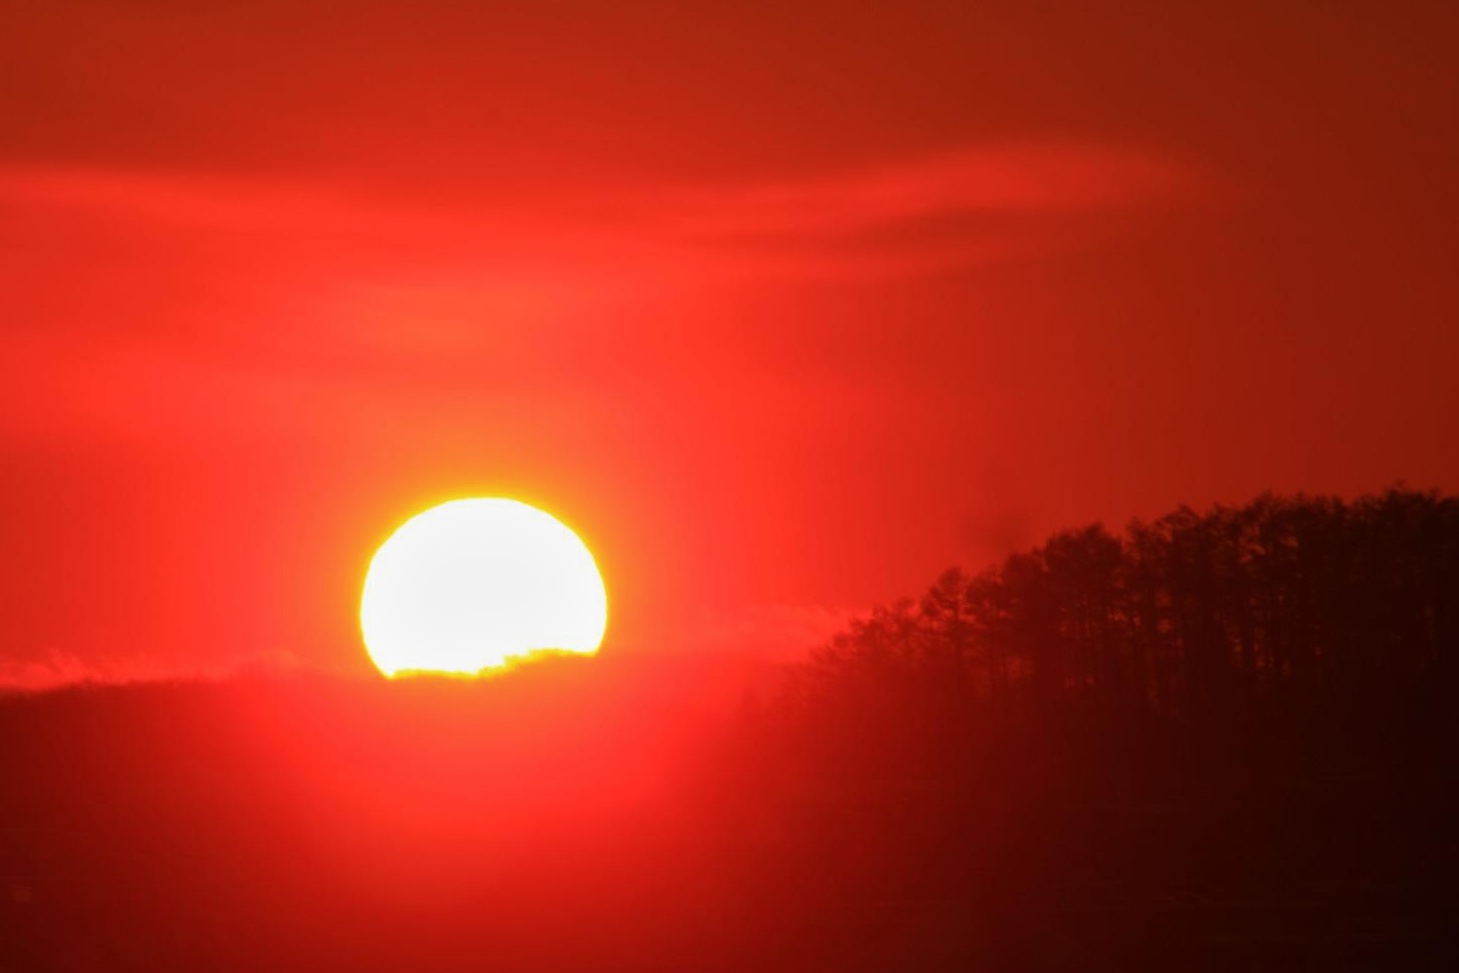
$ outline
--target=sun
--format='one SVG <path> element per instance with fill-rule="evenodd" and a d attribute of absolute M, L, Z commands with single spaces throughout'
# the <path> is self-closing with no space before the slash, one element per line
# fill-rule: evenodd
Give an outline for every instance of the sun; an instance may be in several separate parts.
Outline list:
<path fill-rule="evenodd" d="M 592 654 L 599 648 L 607 623 L 607 601 L 604 583 L 591 552 L 575 533 L 549 513 L 508 498 L 470 498 L 443 503 L 409 519 L 388 538 L 372 558 L 364 583 L 360 611 L 363 640 L 373 663 L 388 677 L 411 672 L 480 673 L 536 651 L 553 650 Z"/>

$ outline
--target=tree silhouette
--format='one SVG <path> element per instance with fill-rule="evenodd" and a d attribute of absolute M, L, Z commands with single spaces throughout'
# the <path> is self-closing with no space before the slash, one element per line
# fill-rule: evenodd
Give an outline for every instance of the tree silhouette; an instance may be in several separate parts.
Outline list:
<path fill-rule="evenodd" d="M 1123 969 L 1319 968 L 1324 955 L 1343 968 L 1447 969 L 1448 941 L 1438 907 L 1450 902 L 1459 853 L 1450 837 L 1458 790 L 1459 499 L 1397 487 L 1350 502 L 1331 497 L 1262 495 L 1246 505 L 1198 512 L 1186 506 L 1116 535 L 1098 525 L 1064 531 L 977 574 L 948 570 L 923 594 L 872 610 L 789 673 L 783 689 L 744 720 L 738 777 L 714 799 L 774 828 L 801 863 L 798 876 L 830 874 L 840 895 L 958 898 L 980 915 L 997 917 L 979 949 L 989 968 L 1036 968 L 1037 943 L 1052 927 Z M 1303 925 L 1316 911 L 1332 917 L 1333 938 Z M 1351 935 L 1382 921 L 1387 931 Z"/>
<path fill-rule="evenodd" d="M 1396 488 L 1349 504 L 1335 498 L 1264 495 L 1246 506 L 1199 513 L 1185 506 L 1151 523 L 1135 522 L 1118 538 L 1099 525 L 1058 533 L 1033 551 L 1018 553 L 977 576 L 950 569 L 921 597 L 879 608 L 853 624 L 807 664 L 796 680 L 800 707 L 813 695 L 882 705 L 889 696 L 919 693 L 917 708 L 978 701 L 999 712 L 1045 715 L 1070 700 L 1193 716 L 1230 714 L 1265 699 L 1311 706 L 1361 693 L 1380 695 L 1424 682 L 1452 683 L 1459 590 L 1459 499 Z"/>

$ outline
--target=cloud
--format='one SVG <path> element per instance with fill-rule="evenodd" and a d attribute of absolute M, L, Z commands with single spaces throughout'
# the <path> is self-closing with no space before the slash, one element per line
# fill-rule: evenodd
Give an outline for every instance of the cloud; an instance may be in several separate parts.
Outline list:
<path fill-rule="evenodd" d="M 0 657 L 0 691 L 42 692 L 67 686 L 88 684 L 113 685 L 178 680 L 220 679 L 246 672 L 286 673 L 319 668 L 287 650 L 260 651 L 239 659 L 202 665 L 129 652 L 112 658 L 85 658 L 60 648 L 53 648 L 27 658 Z"/>
<path fill-rule="evenodd" d="M 424 250 L 437 256 L 477 257 L 512 276 L 541 263 L 569 274 L 589 267 L 712 275 L 719 271 L 776 270 L 777 255 L 794 266 L 808 263 L 785 258 L 787 248 L 819 249 L 826 258 L 850 245 L 877 240 L 880 250 L 920 249 L 904 230 L 955 225 L 970 260 L 1013 219 L 1046 221 L 1133 210 L 1190 196 L 1198 180 L 1190 169 L 1149 153 L 1094 144 L 1033 143 L 1020 145 L 971 146 L 794 180 L 671 187 L 646 192 L 579 194 L 534 207 L 491 192 L 489 184 L 441 198 L 424 191 L 378 195 L 302 182 L 62 167 L 0 168 L 0 201 L 10 206 L 76 213 L 181 229 L 257 234 L 308 234 L 392 244 L 407 264 Z M 847 271 L 864 270 L 863 262 L 846 260 Z M 904 270 L 920 269 L 915 259 Z"/>
<path fill-rule="evenodd" d="M 693 236 L 828 236 L 854 234 L 885 225 L 961 213 L 1041 215 L 1138 206 L 1188 191 L 1191 177 L 1182 169 L 1155 156 L 1095 146 L 1033 144 L 964 148 L 813 179 L 678 194 L 669 196 L 670 224 Z"/>

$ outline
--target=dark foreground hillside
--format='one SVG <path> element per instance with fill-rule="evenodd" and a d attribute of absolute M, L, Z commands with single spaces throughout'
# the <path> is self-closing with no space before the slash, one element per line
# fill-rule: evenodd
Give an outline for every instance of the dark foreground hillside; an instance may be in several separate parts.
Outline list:
<path fill-rule="evenodd" d="M 90 689 L 0 700 L 0 970 L 53 970 L 1445 970 L 1459 968 L 1455 947 L 1459 709 L 1459 504 L 1434 495 L 1395 491 L 1356 502 L 1266 497 L 1243 509 L 1179 513 L 1117 536 L 1096 528 L 1068 533 L 975 577 L 949 572 L 923 597 L 876 611 L 810 659 L 725 710 L 726 671 L 662 660 L 550 660 L 489 681 L 354 682 L 301 677 Z"/>

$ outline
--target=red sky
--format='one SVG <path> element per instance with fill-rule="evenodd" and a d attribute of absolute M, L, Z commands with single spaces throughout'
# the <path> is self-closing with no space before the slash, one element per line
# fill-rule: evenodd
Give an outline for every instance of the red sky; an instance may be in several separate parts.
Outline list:
<path fill-rule="evenodd" d="M 1459 490 L 1459 288 L 1454 275 L 1459 99 L 1456 16 L 1448 3 L 1125 4 L 903 3 L 526 4 L 46 3 L 8 12 L 0 36 L 0 433 L 5 559 L 0 565 L 0 683 L 214 671 L 256 657 L 358 667 L 355 605 L 368 554 L 404 517 L 451 495 L 507 493 L 542 505 L 575 527 L 599 556 L 611 593 L 609 649 L 793 648 L 823 636 L 845 612 L 917 591 L 951 563 L 975 568 L 1056 528 L 1244 499 L 1266 488 L 1352 494 L 1396 482 Z"/>

